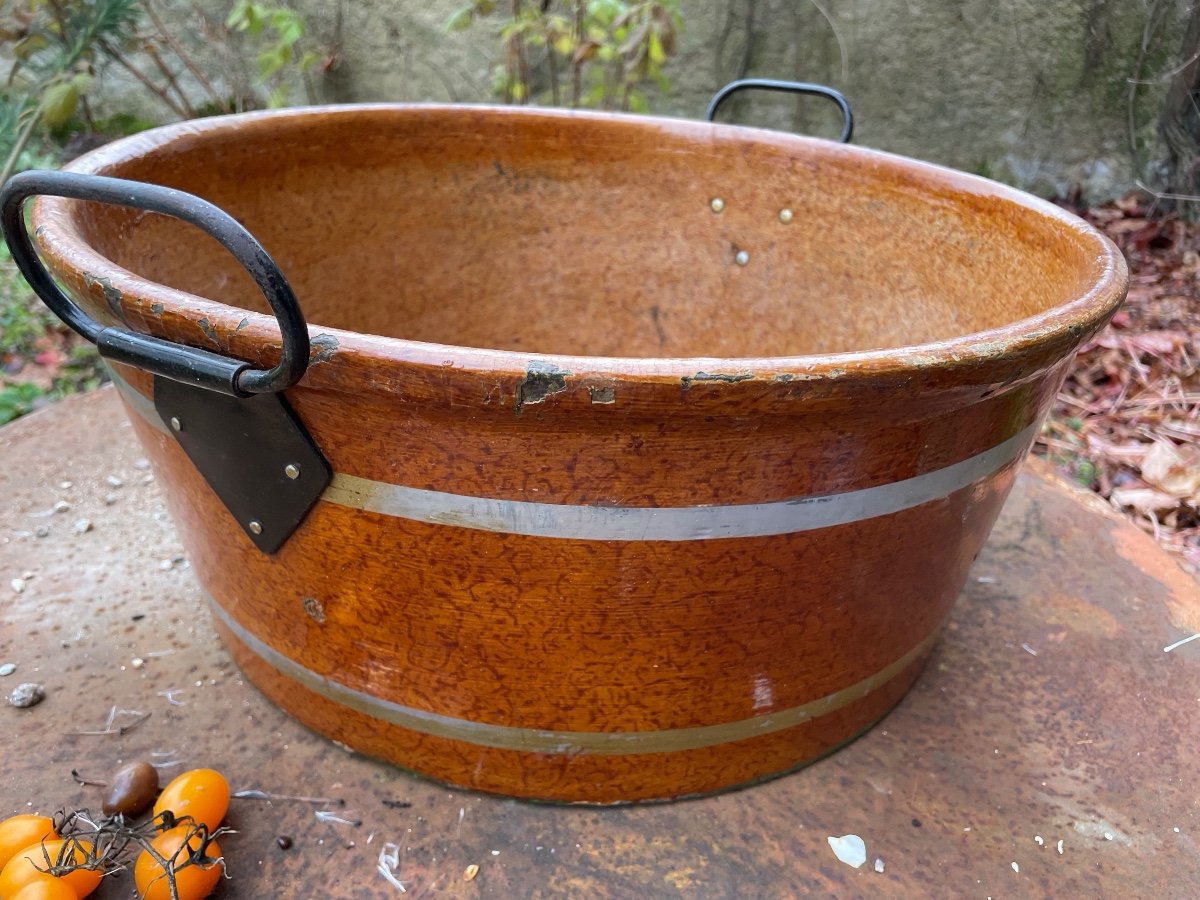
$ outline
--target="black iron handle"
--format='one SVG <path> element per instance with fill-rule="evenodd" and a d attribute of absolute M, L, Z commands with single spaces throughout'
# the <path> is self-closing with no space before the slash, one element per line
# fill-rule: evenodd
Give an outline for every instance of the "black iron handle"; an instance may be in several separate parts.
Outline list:
<path fill-rule="evenodd" d="M 750 90 L 764 90 L 825 97 L 837 105 L 842 113 L 843 127 L 839 140 L 847 144 L 851 139 L 853 132 L 853 116 L 849 103 L 841 93 L 829 87 L 817 84 L 766 79 L 742 79 L 727 84 L 714 95 L 705 112 L 706 120 L 712 122 L 720 106 L 731 96 L 739 91 Z"/>
<path fill-rule="evenodd" d="M 171 379 L 239 397 L 282 391 L 297 382 L 307 370 L 310 349 L 306 322 L 290 285 L 263 247 L 242 225 L 216 206 L 191 194 L 158 185 L 88 174 L 35 170 L 13 175 L 0 191 L 0 226 L 17 267 L 38 296 L 68 326 L 97 345 L 101 355 Z M 117 327 L 105 327 L 88 316 L 54 281 L 40 259 L 30 237 L 23 212 L 25 200 L 38 195 L 60 196 L 156 212 L 190 223 L 206 232 L 228 250 L 254 279 L 277 318 L 283 340 L 280 362 L 269 370 L 251 368 L 250 363 Z"/>

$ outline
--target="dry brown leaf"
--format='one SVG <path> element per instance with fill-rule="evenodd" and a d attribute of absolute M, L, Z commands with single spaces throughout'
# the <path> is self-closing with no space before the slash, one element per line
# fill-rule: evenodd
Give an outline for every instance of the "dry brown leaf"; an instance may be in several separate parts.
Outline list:
<path fill-rule="evenodd" d="M 1178 446 L 1168 441 L 1154 441 L 1144 457 L 1141 466 L 1142 476 L 1146 482 L 1179 500 L 1185 500 L 1194 505 L 1200 504 L 1200 451 L 1194 446 Z"/>
<path fill-rule="evenodd" d="M 1148 513 L 1159 512 L 1174 509 L 1180 504 L 1178 499 L 1166 493 L 1150 488 L 1115 488 L 1109 498 L 1113 505 L 1122 508 L 1130 508 L 1140 513 Z"/>

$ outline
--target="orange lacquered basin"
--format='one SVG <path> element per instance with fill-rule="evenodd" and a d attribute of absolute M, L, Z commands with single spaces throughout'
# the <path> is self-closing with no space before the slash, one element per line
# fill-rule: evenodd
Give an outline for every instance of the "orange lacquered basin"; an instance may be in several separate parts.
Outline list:
<path fill-rule="evenodd" d="M 1078 346 L 1104 324 L 1125 296 L 1126 272 L 1120 253 L 1091 227 L 1051 205 L 996 183 L 892 155 L 762 130 L 662 119 L 507 108 L 364 106 L 258 113 L 173 125 L 102 147 L 68 168 L 175 187 L 216 203 L 256 235 L 292 284 L 309 324 L 311 364 L 285 398 L 334 472 L 313 508 L 277 551 L 257 550 L 155 412 L 151 375 L 125 363 L 111 368 L 227 646 L 250 680 L 292 716 L 347 746 L 454 785 L 526 798 L 601 803 L 684 797 L 753 782 L 797 768 L 850 740 L 886 714 L 917 677 Z M 160 215 L 75 200 L 40 198 L 31 215 L 39 248 L 51 270 L 97 319 L 265 366 L 279 357 L 280 334 L 254 284 L 220 246 L 194 228 Z"/>

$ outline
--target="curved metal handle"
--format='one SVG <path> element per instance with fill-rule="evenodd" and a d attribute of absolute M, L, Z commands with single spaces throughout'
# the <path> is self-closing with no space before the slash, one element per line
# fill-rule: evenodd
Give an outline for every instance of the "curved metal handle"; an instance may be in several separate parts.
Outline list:
<path fill-rule="evenodd" d="M 745 90 L 765 90 L 825 97 L 836 104 L 841 111 L 843 119 L 843 128 L 839 141 L 845 143 L 850 142 L 853 132 L 853 116 L 849 103 L 841 93 L 825 85 L 767 79 L 742 79 L 727 84 L 714 95 L 705 112 L 706 120 L 712 122 L 720 105 L 735 93 Z"/>
<path fill-rule="evenodd" d="M 188 193 L 161 186 L 103 176 L 33 169 L 11 177 L 0 192 L 0 226 L 17 267 L 38 296 L 64 323 L 97 345 L 101 355 L 179 381 L 239 397 L 282 391 L 297 382 L 307 370 L 310 349 L 307 326 L 292 289 L 267 252 L 245 228 L 218 207 Z M 276 316 L 283 337 L 280 362 L 270 370 L 255 369 L 243 361 L 117 327 L 105 327 L 88 316 L 56 283 L 43 265 L 30 238 L 23 213 L 24 202 L 35 195 L 51 195 L 157 212 L 189 223 L 208 233 L 231 253 L 253 278 Z"/>

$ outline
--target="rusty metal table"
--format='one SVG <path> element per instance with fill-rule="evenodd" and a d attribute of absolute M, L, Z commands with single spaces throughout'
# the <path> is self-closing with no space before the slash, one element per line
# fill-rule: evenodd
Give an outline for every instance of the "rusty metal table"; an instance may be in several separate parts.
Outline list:
<path fill-rule="evenodd" d="M 61 403 L 0 430 L 0 659 L 18 667 L 0 682 L 4 695 L 22 681 L 44 682 L 48 699 L 30 710 L 0 705 L 0 814 L 99 805 L 98 791 L 75 784 L 70 769 L 103 776 L 123 760 L 150 758 L 169 772 L 207 765 L 225 771 L 234 788 L 344 799 L 336 814 L 361 826 L 319 820 L 311 803 L 234 800 L 227 822 L 240 833 L 223 841 L 230 877 L 215 897 L 392 897 L 401 893 L 378 872 L 379 852 L 389 843 L 398 846 L 398 875 L 410 896 L 551 897 L 1032 896 L 1195 897 L 1200 886 L 1200 641 L 1163 649 L 1200 629 L 1200 589 L 1147 536 L 1042 474 L 1023 475 L 972 575 L 926 672 L 895 712 L 857 742 L 800 772 L 748 789 L 702 800 L 624 808 L 555 807 L 467 793 L 424 781 L 337 747 L 287 718 L 247 685 L 220 645 L 149 472 L 110 388 Z M 864 838 L 868 862 L 858 870 L 838 861 L 826 839 L 848 833 Z M 72 735 L 103 729 L 113 707 L 152 713 L 126 734 Z M 96 898 L 129 897 L 127 875 L 102 886 Z M 275 844 L 281 834 L 295 841 L 286 852 Z"/>

